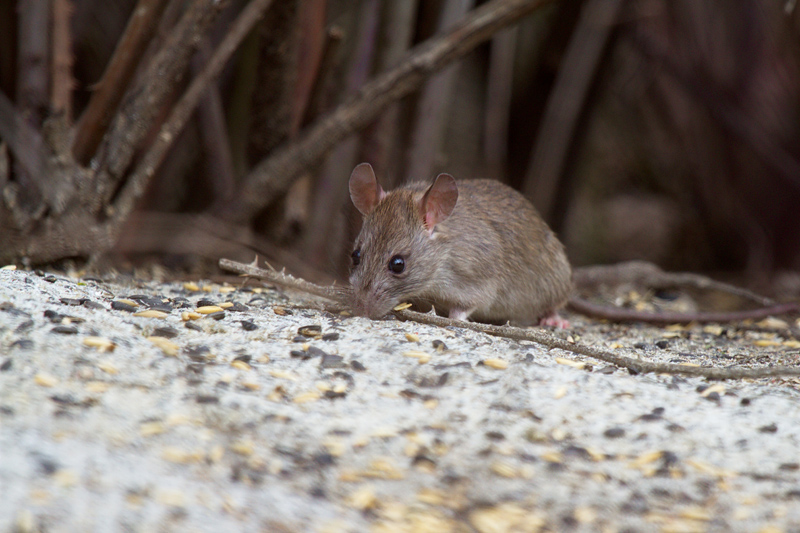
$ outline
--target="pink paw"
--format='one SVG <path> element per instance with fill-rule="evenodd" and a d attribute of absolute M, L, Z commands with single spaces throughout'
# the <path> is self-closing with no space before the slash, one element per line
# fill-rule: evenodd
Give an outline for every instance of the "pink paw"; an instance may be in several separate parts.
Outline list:
<path fill-rule="evenodd" d="M 564 329 L 569 327 L 570 325 L 569 321 L 563 318 L 557 313 L 553 313 L 543 317 L 539 321 L 539 326 L 552 326 L 558 328 Z"/>

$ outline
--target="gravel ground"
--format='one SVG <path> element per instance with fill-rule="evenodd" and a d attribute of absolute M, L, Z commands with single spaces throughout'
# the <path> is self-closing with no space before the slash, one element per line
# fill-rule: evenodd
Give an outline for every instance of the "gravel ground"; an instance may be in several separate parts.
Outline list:
<path fill-rule="evenodd" d="M 321 532 L 726 531 L 800 531 L 800 397 L 797 379 L 715 382 L 662 375 L 637 375 L 564 352 L 458 329 L 336 315 L 309 308 L 311 298 L 270 288 L 220 286 L 209 282 L 163 284 L 120 279 L 103 281 L 4 269 L 0 273 L 0 531 L 310 531 Z M 726 326 L 661 328 L 606 324 L 571 315 L 573 327 L 556 334 L 650 360 L 701 364 L 798 363 L 800 343 L 787 335 Z M 785 326 L 771 319 L 761 327 Z"/>

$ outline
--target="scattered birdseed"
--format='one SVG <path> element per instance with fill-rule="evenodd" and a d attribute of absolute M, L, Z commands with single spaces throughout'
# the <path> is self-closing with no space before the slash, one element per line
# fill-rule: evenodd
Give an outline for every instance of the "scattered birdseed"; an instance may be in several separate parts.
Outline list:
<path fill-rule="evenodd" d="M 108 339 L 100 337 L 92 336 L 88 336 L 83 339 L 83 344 L 87 346 L 95 348 L 101 352 L 111 352 L 116 348 L 116 344 Z"/>
<path fill-rule="evenodd" d="M 164 318 L 168 316 L 168 313 L 159 310 L 151 309 L 141 311 L 139 312 L 133 313 L 133 316 L 139 317 L 154 318 Z"/>
<path fill-rule="evenodd" d="M 490 467 L 493 472 L 498 475 L 502 477 L 509 478 L 513 478 L 518 477 L 518 472 L 516 468 L 506 462 L 500 461 L 495 461 Z"/>
<path fill-rule="evenodd" d="M 252 382 L 248 381 L 242 382 L 242 386 L 250 390 L 260 390 L 261 386 L 259 383 Z"/>
<path fill-rule="evenodd" d="M 566 386 L 560 386 L 555 392 L 553 396 L 554 399 L 560 399 L 567 395 L 568 389 Z"/>
<path fill-rule="evenodd" d="M 412 307 L 412 303 L 401 303 L 393 308 L 394 311 L 401 311 L 409 308 Z"/>
<path fill-rule="evenodd" d="M 181 313 L 181 320 L 185 322 L 192 320 L 195 320 L 200 318 L 204 316 L 199 313 L 189 311 L 185 311 Z"/>
<path fill-rule="evenodd" d="M 725 391 L 725 386 L 721 383 L 716 383 L 706 388 L 701 393 L 701 397 L 707 397 L 713 393 L 723 394 Z"/>
<path fill-rule="evenodd" d="M 177 356 L 180 348 L 177 344 L 163 337 L 151 336 L 146 339 L 151 342 L 161 349 L 165 355 L 173 357 Z"/>
<path fill-rule="evenodd" d="M 551 463 L 562 463 L 563 459 L 563 455 L 558 451 L 547 451 L 542 454 L 541 457 L 544 461 Z"/>
<path fill-rule="evenodd" d="M 413 333 L 407 333 L 406 332 L 405 337 L 409 342 L 419 342 L 420 339 L 418 335 Z"/>
<path fill-rule="evenodd" d="M 200 290 L 200 288 L 196 283 L 192 282 L 186 282 L 184 283 L 183 284 L 183 288 L 188 291 L 196 292 Z"/>
<path fill-rule="evenodd" d="M 97 364 L 97 367 L 104 372 L 113 375 L 118 373 L 119 371 L 118 370 L 112 363 L 108 362 L 101 362 Z"/>
<path fill-rule="evenodd" d="M 253 321 L 249 320 L 243 320 L 239 322 L 242 324 L 242 328 L 246 331 L 254 331 L 258 329 L 258 327 Z"/>
<path fill-rule="evenodd" d="M 225 318 L 226 314 L 223 310 L 218 312 L 210 313 L 206 315 L 207 318 L 217 320 L 217 321 L 221 320 Z"/>
<path fill-rule="evenodd" d="M 93 381 L 86 384 L 85 389 L 87 392 L 94 393 L 102 393 L 107 391 L 110 387 L 110 385 L 104 382 L 97 381 Z"/>
<path fill-rule="evenodd" d="M 196 312 L 204 315 L 208 315 L 213 313 L 217 313 L 223 311 L 223 308 L 216 305 L 204 305 L 197 308 Z"/>
<path fill-rule="evenodd" d="M 526 531 L 534 532 L 542 530 L 546 524 L 544 517 L 537 513 L 527 511 L 515 503 L 508 502 L 492 507 L 476 510 L 469 513 L 469 523 L 480 533 L 492 533 Z"/>
<path fill-rule="evenodd" d="M 586 369 L 587 365 L 585 362 L 577 361 L 571 359 L 561 358 L 555 358 L 556 363 L 574 368 L 580 370 Z"/>
<path fill-rule="evenodd" d="M 152 335 L 158 337 L 163 337 L 169 339 L 176 337 L 179 333 L 177 329 L 170 327 L 158 327 L 153 330 Z"/>
<path fill-rule="evenodd" d="M 239 455 L 248 456 L 252 455 L 254 451 L 254 445 L 253 441 L 249 440 L 243 440 L 235 443 L 231 445 L 230 450 Z"/>
<path fill-rule="evenodd" d="M 68 298 L 60 298 L 60 302 L 65 305 L 72 306 L 78 306 L 82 305 L 83 301 L 82 299 Z"/>
<path fill-rule="evenodd" d="M 139 432 L 142 437 L 147 437 L 162 434 L 166 429 L 163 423 L 159 421 L 152 422 L 147 422 L 140 425 Z"/>
<path fill-rule="evenodd" d="M 18 267 L 14 264 L 8 264 L 10 265 L 6 265 L 0 268 L 0 270 L 15 271 L 17 268 Z"/>
<path fill-rule="evenodd" d="M 332 333 L 327 333 L 325 334 L 321 337 L 323 341 L 334 341 L 339 339 L 341 335 L 337 332 L 330 332 Z"/>
<path fill-rule="evenodd" d="M 53 387 L 59 383 L 58 379 L 51 375 L 44 373 L 39 373 L 34 376 L 34 382 L 38 385 L 45 387 Z"/>
<path fill-rule="evenodd" d="M 185 328 L 200 332 L 204 331 L 203 330 L 202 326 L 198 324 L 195 322 L 185 322 Z"/>
<path fill-rule="evenodd" d="M 239 360 L 235 360 L 230 363 L 232 367 L 236 368 L 240 370 L 251 370 L 252 367 L 247 363 L 243 361 Z"/>
<path fill-rule="evenodd" d="M 228 309 L 232 307 L 233 307 L 234 304 L 231 302 L 222 302 L 224 303 L 220 303 L 218 306 L 223 309 Z"/>
<path fill-rule="evenodd" d="M 273 307 L 273 311 L 276 315 L 283 316 L 291 315 L 292 313 L 284 308 L 279 306 L 275 306 L 277 307 Z"/>
<path fill-rule="evenodd" d="M 291 373 L 287 371 L 273 369 L 269 371 L 270 375 L 277 378 L 290 380 L 292 381 L 296 381 L 297 377 Z"/>
<path fill-rule="evenodd" d="M 159 503 L 173 507 L 182 508 L 186 506 L 186 497 L 182 491 L 175 489 L 158 489 L 156 493 L 156 499 Z"/>
<path fill-rule="evenodd" d="M 417 350 L 404 351 L 402 355 L 406 357 L 415 358 L 418 360 L 419 364 L 423 364 L 428 363 L 431 359 L 431 355 L 425 352 Z"/>
<path fill-rule="evenodd" d="M 305 326 L 301 326 L 298 330 L 298 334 L 306 337 L 313 338 L 317 338 L 321 336 L 321 325 L 307 325 Z"/>
<path fill-rule="evenodd" d="M 316 401 L 321 398 L 321 394 L 317 391 L 310 391 L 303 393 L 296 396 L 292 399 L 293 403 L 307 403 Z"/>
<path fill-rule="evenodd" d="M 504 360 L 497 358 L 489 358 L 482 361 L 483 365 L 491 368 L 498 369 L 502 370 L 508 368 L 508 362 Z"/>
<path fill-rule="evenodd" d="M 122 304 L 131 307 L 135 307 L 133 308 L 139 307 L 139 303 L 133 300 L 129 299 L 121 299 L 113 301 L 112 304 L 112 308 L 115 301 L 119 304 Z"/>
<path fill-rule="evenodd" d="M 377 497 L 372 486 L 370 485 L 364 485 L 359 488 L 348 496 L 347 503 L 352 507 L 361 511 L 364 511 L 373 508 L 378 504 Z"/>
<path fill-rule="evenodd" d="M 438 339 L 432 341 L 432 344 L 436 351 L 441 353 L 447 350 L 447 348 L 446 344 L 442 341 Z"/>

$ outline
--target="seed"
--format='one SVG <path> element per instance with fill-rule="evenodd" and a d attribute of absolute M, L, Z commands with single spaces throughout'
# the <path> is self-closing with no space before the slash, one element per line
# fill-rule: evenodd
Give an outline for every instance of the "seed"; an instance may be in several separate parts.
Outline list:
<path fill-rule="evenodd" d="M 196 283 L 192 282 L 187 282 L 183 284 L 183 288 L 188 291 L 198 291 L 201 289 L 200 288 Z"/>
<path fill-rule="evenodd" d="M 406 333 L 405 335 L 406 339 L 410 342 L 419 342 L 419 337 L 417 334 L 411 333 Z"/>
<path fill-rule="evenodd" d="M 315 391 L 308 391 L 310 392 L 303 393 L 293 398 L 293 403 L 306 403 L 315 401 L 319 400 L 321 396 L 319 392 Z"/>
<path fill-rule="evenodd" d="M 231 362 L 231 366 L 238 369 L 243 370 L 251 370 L 251 366 L 247 363 L 243 361 L 239 360 L 235 360 Z"/>
<path fill-rule="evenodd" d="M 496 369 L 506 369 L 508 366 L 508 362 L 504 360 L 496 358 L 490 358 L 483 361 L 483 365 Z"/>
<path fill-rule="evenodd" d="M 206 315 L 223 311 L 222 307 L 214 305 L 205 305 L 197 308 L 195 312 Z"/>
<path fill-rule="evenodd" d="M 97 366 L 99 369 L 109 374 L 113 375 L 118 373 L 118 369 L 112 364 L 108 362 L 100 362 Z"/>
<path fill-rule="evenodd" d="M 180 347 L 175 343 L 163 337 L 152 336 L 147 338 L 147 339 L 161 349 L 165 355 L 174 357 L 178 354 Z"/>
<path fill-rule="evenodd" d="M 203 316 L 200 314 L 195 312 L 191 312 L 185 311 L 181 313 L 181 320 L 185 322 L 187 321 L 194 320 L 201 318 Z"/>
<path fill-rule="evenodd" d="M 586 369 L 586 363 L 569 359 L 563 358 L 556 358 L 556 363 L 567 366 L 580 370 Z"/>
<path fill-rule="evenodd" d="M 111 352 L 116 348 L 116 344 L 105 338 L 94 336 L 88 336 L 83 339 L 83 344 L 87 346 L 96 348 L 99 352 Z"/>
<path fill-rule="evenodd" d="M 393 308 L 394 311 L 401 311 L 409 308 L 412 307 L 412 303 L 401 303 Z"/>
<path fill-rule="evenodd" d="M 52 387 L 58 384 L 58 379 L 51 375 L 43 373 L 35 374 L 34 381 L 37 385 L 45 387 Z"/>
<path fill-rule="evenodd" d="M 133 316 L 141 317 L 154 318 L 164 318 L 168 316 L 168 313 L 161 311 L 150 309 L 138 312 L 133 314 Z"/>

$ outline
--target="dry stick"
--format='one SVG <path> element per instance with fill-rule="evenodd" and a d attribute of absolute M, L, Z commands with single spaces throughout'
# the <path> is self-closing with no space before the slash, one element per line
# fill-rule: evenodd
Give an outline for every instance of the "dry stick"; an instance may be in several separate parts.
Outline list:
<path fill-rule="evenodd" d="M 692 273 L 681 273 L 665 272 L 654 264 L 643 261 L 631 261 L 612 265 L 602 265 L 577 268 L 573 274 L 573 279 L 578 288 L 587 287 L 596 287 L 601 284 L 618 285 L 625 283 L 637 284 L 656 289 L 679 287 L 683 288 L 690 287 L 702 290 L 712 290 L 733 295 L 752 302 L 763 307 L 768 307 L 774 305 L 774 301 L 746 289 L 715 280 L 703 275 Z"/>
<path fill-rule="evenodd" d="M 300 38 L 298 53 L 300 57 L 295 87 L 290 99 L 292 112 L 289 128 L 289 138 L 293 138 L 301 128 L 309 106 L 316 82 L 321 72 L 320 66 L 324 56 L 325 44 L 327 37 L 325 30 L 327 9 L 327 0 L 301 0 L 298 14 Z"/>
<path fill-rule="evenodd" d="M 154 142 L 134 172 L 125 184 L 116 202 L 113 216 L 109 223 L 109 230 L 113 236 L 117 235 L 122 225 L 164 158 L 173 141 L 189 119 L 211 83 L 220 73 L 229 59 L 249 32 L 260 19 L 271 3 L 271 0 L 251 0 L 234 22 L 231 28 L 199 75 L 193 80 L 180 100 L 176 103 Z"/>
<path fill-rule="evenodd" d="M 544 330 L 519 328 L 510 326 L 496 326 L 474 322 L 460 321 L 437 316 L 432 313 L 426 314 L 406 310 L 395 313 L 398 318 L 441 327 L 459 327 L 495 336 L 518 340 L 524 340 L 586 356 L 625 368 L 638 373 L 650 372 L 703 377 L 711 379 L 750 379 L 780 376 L 800 376 L 800 367 L 786 366 L 778 366 L 763 368 L 743 368 L 739 367 L 719 368 L 698 367 L 678 364 L 651 362 L 620 355 L 585 345 L 564 340 Z M 257 260 L 252 264 L 243 264 L 222 258 L 219 263 L 220 268 L 271 282 L 343 303 L 349 291 L 345 286 L 340 288 L 319 286 L 274 270 L 267 270 L 257 267 Z"/>
<path fill-rule="evenodd" d="M 66 119 L 66 123 L 70 124 L 72 119 L 72 112 L 71 97 L 75 81 L 72 75 L 73 60 L 71 32 L 70 25 L 73 6 L 70 0 L 53 0 L 52 7 L 52 25 L 51 48 L 52 52 L 51 110 L 55 113 L 63 115 Z"/>
<path fill-rule="evenodd" d="M 536 144 L 523 186 L 523 194 L 532 199 L 545 220 L 552 220 L 559 180 L 562 178 L 570 148 L 574 143 L 577 124 L 586 103 L 590 88 L 599 68 L 599 63 L 623 0 L 589 0 L 582 9 L 580 18 L 559 70 L 557 79 L 552 89 L 536 139 Z"/>
<path fill-rule="evenodd" d="M 130 164 L 134 154 L 155 122 L 165 101 L 188 70 L 190 59 L 199 41 L 228 1 L 193 0 L 178 23 L 135 86 L 129 91 L 132 97 L 124 103 L 117 113 L 107 134 L 98 152 L 99 168 L 97 173 L 98 187 L 103 192 L 102 196 L 105 201 L 109 201 Z"/>
<path fill-rule="evenodd" d="M 168 0 L 139 0 L 133 12 L 109 62 L 100 80 L 96 85 L 88 104 L 81 116 L 76 127 L 72 149 L 75 159 L 83 165 L 88 163 L 101 141 L 139 63 L 158 26 L 158 22 Z"/>
<path fill-rule="evenodd" d="M 418 102 L 415 120 L 410 138 L 406 182 L 433 177 L 434 164 L 443 140 L 443 133 L 448 117 L 448 113 L 458 72 L 457 65 L 451 65 L 425 83 Z M 454 26 L 474 4 L 474 0 L 444 0 L 437 27 L 437 34 L 440 34 Z"/>
<path fill-rule="evenodd" d="M 427 77 L 465 54 L 499 30 L 553 0 L 491 0 L 468 14 L 461 23 L 446 34 L 432 39 L 412 49 L 400 65 L 363 86 L 359 93 L 307 130 L 298 140 L 278 149 L 258 165 L 247 178 L 236 204 L 224 208 L 224 215 L 234 220 L 248 220 L 283 191 L 303 172 L 346 136 L 368 125 L 388 105 L 417 89 Z"/>
<path fill-rule="evenodd" d="M 330 263 L 330 254 L 337 249 L 341 250 L 343 244 L 336 239 L 338 226 L 336 223 L 347 196 L 347 182 L 351 170 L 357 163 L 360 146 L 358 137 L 350 136 L 327 155 L 323 168 L 313 192 L 313 206 L 310 212 L 310 220 L 304 235 L 304 254 L 315 268 L 323 268 Z M 378 28 L 380 0 L 368 0 L 362 3 L 358 19 L 359 26 L 355 49 L 349 60 L 344 92 L 348 96 L 355 93 L 368 79 L 373 59 Z"/>
<path fill-rule="evenodd" d="M 413 1 L 399 2 L 384 2 L 381 19 L 381 30 L 379 36 L 379 48 L 377 52 L 375 72 L 382 73 L 397 65 L 412 44 L 417 16 L 418 3 Z M 362 135 L 364 160 L 371 163 L 377 175 L 382 177 L 386 185 L 391 189 L 400 184 L 402 177 L 396 166 L 391 164 L 400 123 L 402 104 L 394 101 Z"/>
<path fill-rule="evenodd" d="M 487 177 L 500 181 L 507 181 L 506 174 L 506 152 L 508 148 L 508 131 L 510 115 L 517 36 L 517 28 L 510 28 L 499 33 L 492 39 L 490 61 L 486 93 L 483 150 L 487 168 Z"/>

